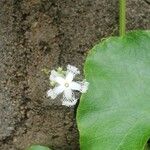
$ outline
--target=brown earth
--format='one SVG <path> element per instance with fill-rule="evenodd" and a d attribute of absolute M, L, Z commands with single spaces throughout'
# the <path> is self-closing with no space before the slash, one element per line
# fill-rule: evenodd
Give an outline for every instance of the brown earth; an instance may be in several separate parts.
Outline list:
<path fill-rule="evenodd" d="M 69 108 L 61 106 L 59 99 L 53 101 L 46 97 L 46 92 L 49 88 L 48 83 L 48 77 L 41 70 L 44 68 L 52 69 L 59 66 L 65 66 L 69 63 L 78 67 L 82 70 L 83 65 L 87 52 L 95 43 L 99 42 L 102 38 L 118 34 L 118 0 L 0 0 L 0 74 L 1 72 L 0 81 L 0 150 L 23 150 L 28 146 L 35 143 L 49 146 L 56 150 L 79 150 L 79 140 L 75 117 L 76 108 Z M 127 24 L 128 30 L 133 29 L 150 29 L 150 0 L 128 0 L 127 11 L 128 22 Z"/>

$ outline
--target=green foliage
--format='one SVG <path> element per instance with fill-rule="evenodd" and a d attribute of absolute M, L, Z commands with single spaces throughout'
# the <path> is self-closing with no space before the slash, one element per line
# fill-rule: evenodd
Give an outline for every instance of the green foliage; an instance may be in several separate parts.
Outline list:
<path fill-rule="evenodd" d="M 33 145 L 26 150 L 51 150 L 48 148 L 43 146 L 37 145 Z"/>
<path fill-rule="evenodd" d="M 78 109 L 77 116 L 78 127 L 80 132 L 80 144 L 81 150 L 143 150 L 147 142 L 150 137 L 150 31 L 133 31 L 122 37 L 114 37 L 110 38 L 95 46 L 91 51 L 87 58 L 84 69 L 86 78 L 90 83 L 89 89 L 86 94 L 82 95 Z"/>

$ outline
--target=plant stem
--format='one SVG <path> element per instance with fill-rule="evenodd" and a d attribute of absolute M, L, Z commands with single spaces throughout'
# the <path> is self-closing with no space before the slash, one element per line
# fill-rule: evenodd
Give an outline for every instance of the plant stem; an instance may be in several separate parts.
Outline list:
<path fill-rule="evenodd" d="M 119 32 L 120 36 L 124 36 L 125 35 L 126 27 L 126 0 L 119 0 L 119 6 L 120 4 L 119 8 L 120 6 L 119 15 Z"/>

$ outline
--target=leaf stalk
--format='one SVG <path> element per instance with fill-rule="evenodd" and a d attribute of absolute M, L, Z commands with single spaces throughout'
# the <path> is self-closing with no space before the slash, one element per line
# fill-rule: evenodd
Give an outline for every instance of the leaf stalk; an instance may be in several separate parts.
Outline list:
<path fill-rule="evenodd" d="M 126 0 L 119 0 L 119 34 L 120 36 L 124 36 L 126 31 Z"/>

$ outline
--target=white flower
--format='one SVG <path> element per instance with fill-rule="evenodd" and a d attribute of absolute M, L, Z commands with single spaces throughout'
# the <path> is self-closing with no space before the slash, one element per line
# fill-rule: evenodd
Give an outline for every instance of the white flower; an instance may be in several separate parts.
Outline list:
<path fill-rule="evenodd" d="M 73 92 L 74 90 L 79 92 L 84 93 L 87 91 L 89 83 L 85 80 L 81 81 L 82 82 L 78 81 L 77 82 L 73 81 L 75 75 L 80 74 L 80 71 L 76 67 L 69 65 L 67 67 L 67 72 L 66 70 L 65 74 L 58 73 L 57 71 L 53 70 L 51 71 L 50 80 L 50 81 L 55 83 L 55 87 L 47 92 L 47 95 L 53 99 L 55 99 L 59 94 L 63 93 L 62 105 L 71 106 L 75 105 L 77 103 L 77 99 L 75 98 L 75 94 Z"/>

